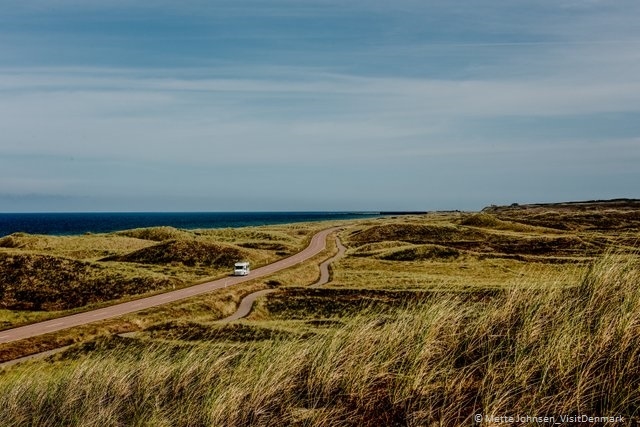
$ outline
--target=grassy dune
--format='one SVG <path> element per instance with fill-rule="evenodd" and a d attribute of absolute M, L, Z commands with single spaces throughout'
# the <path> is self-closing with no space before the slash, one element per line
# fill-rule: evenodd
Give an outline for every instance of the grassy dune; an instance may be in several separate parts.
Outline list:
<path fill-rule="evenodd" d="M 87 331 L 82 343 L 45 361 L 30 362 L 0 372 L 0 420 L 8 425 L 267 426 L 376 426 L 473 425 L 473 414 L 502 416 L 580 414 L 640 417 L 640 257 L 637 250 L 640 226 L 639 205 L 614 203 L 491 207 L 480 213 L 451 213 L 393 217 L 345 222 L 341 237 L 347 248 L 346 257 L 332 265 L 332 281 L 320 290 L 304 287 L 317 279 L 318 265 L 335 247 L 310 262 L 240 287 L 128 316 L 108 326 L 112 330 L 140 330 L 133 339 Z M 110 254 L 74 261 L 186 280 L 212 268 L 220 248 L 230 248 L 266 261 L 301 249 L 315 230 L 325 227 L 326 223 L 258 228 L 184 231 L 168 229 L 128 231 L 98 238 L 117 241 L 122 249 L 106 246 Z M 249 318 L 226 326 L 215 321 L 229 314 L 243 295 L 268 286 L 278 290 L 259 301 Z M 33 243 L 28 247 L 5 247 L 0 253 L 56 256 Z"/>
<path fill-rule="evenodd" d="M 288 229 L 282 226 L 236 229 L 206 230 L 181 230 L 170 227 L 156 227 L 128 230 L 107 234 L 90 234 L 79 236 L 50 236 L 16 233 L 0 238 L 0 327 L 5 328 L 62 314 L 67 311 L 184 286 L 208 279 L 228 275 L 235 261 L 248 260 L 255 266 L 263 265 L 302 249 L 319 224 L 298 224 Z"/>
<path fill-rule="evenodd" d="M 53 310 L 70 309 L 101 301 L 116 299 L 124 295 L 148 292 L 176 285 L 177 281 L 157 274 L 142 272 L 136 275 L 125 274 L 102 264 L 46 255 L 17 253 L 0 253 L 0 295 L 2 299 L 0 306 L 8 309 Z"/>
<path fill-rule="evenodd" d="M 337 426 L 424 425 L 471 425 L 474 413 L 501 415 L 578 413 L 637 416 L 640 405 L 640 301 L 638 262 L 609 254 L 593 265 L 582 279 L 571 288 L 541 292 L 533 285 L 479 300 L 453 296 L 382 309 L 371 307 L 331 328 L 303 337 L 273 333 L 265 340 L 265 331 L 255 340 L 256 329 L 230 335 L 187 324 L 180 325 L 180 334 L 154 341 L 115 339 L 97 342 L 51 367 L 16 370 L 3 376 L 0 388 L 5 404 L 0 407 L 0 419 L 12 425 L 170 425 L 175 426 L 212 425 L 314 425 Z M 247 342 L 236 342 L 244 334 Z"/>
<path fill-rule="evenodd" d="M 17 233 L 0 239 L 0 290 L 8 290 L 6 298 L 0 299 L 5 308 L 0 307 L 0 330 L 88 310 L 154 293 L 172 289 L 228 275 L 232 268 L 219 262 L 231 251 L 250 261 L 254 267 L 271 262 L 300 250 L 306 246 L 314 233 L 328 226 L 344 224 L 349 221 L 333 221 L 232 229 L 192 230 L 180 230 L 169 227 L 158 227 L 130 230 L 108 234 L 88 234 L 80 236 L 45 236 Z M 199 319 L 203 317 L 217 319 L 232 314 L 242 297 L 252 292 L 270 287 L 308 284 L 317 279 L 318 265 L 325 255 L 320 255 L 308 263 L 301 264 L 264 280 L 254 280 L 236 287 L 217 291 L 211 294 L 123 317 L 41 336 L 0 346 L 0 362 L 110 334 L 137 330 L 169 318 Z M 47 263 L 22 263 L 20 268 L 13 268 L 15 258 L 46 259 Z M 97 289 L 102 275 L 117 280 L 113 285 Z M 38 308 L 26 291 L 30 291 L 43 301 Z M 117 261 L 108 259 L 124 259 L 136 254 L 136 259 Z M 21 281 L 14 281 L 15 276 L 22 277 Z M 11 297 L 18 290 L 18 299 Z M 160 281 L 160 286 L 149 286 Z"/>

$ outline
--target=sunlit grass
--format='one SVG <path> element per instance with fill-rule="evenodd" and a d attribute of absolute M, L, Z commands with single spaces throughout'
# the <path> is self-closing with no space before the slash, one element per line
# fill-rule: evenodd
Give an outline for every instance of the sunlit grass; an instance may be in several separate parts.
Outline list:
<path fill-rule="evenodd" d="M 442 290 L 465 290 L 496 289 L 517 286 L 520 279 L 538 277 L 538 287 L 572 284 L 586 267 L 580 264 L 574 265 L 539 263 L 528 263 L 505 259 L 480 259 L 469 257 L 446 261 L 403 262 L 379 260 L 367 257 L 350 257 L 337 262 L 333 267 L 333 281 L 328 286 L 370 289 Z"/>
<path fill-rule="evenodd" d="M 488 300 L 472 301 L 456 295 L 383 311 L 366 309 L 337 326 L 304 338 L 286 337 L 234 345 L 226 342 L 188 343 L 138 340 L 105 342 L 75 361 L 57 361 L 55 371 L 33 369 L 25 366 L 4 376 L 0 382 L 0 393 L 5 403 L 0 409 L 0 419 L 12 425 L 227 425 L 375 425 L 470 425 L 474 413 L 508 415 L 581 413 L 636 416 L 640 401 L 640 301 L 638 262 L 608 254 L 571 287 L 540 290 L 535 279 Z"/>
<path fill-rule="evenodd" d="M 3 301 L 0 306 L 11 310 L 0 310 L 0 329 L 71 313 L 80 308 L 95 308 L 105 302 L 124 301 L 132 297 L 174 289 L 225 276 L 231 271 L 233 263 L 239 259 L 249 260 L 255 268 L 296 252 L 305 246 L 314 232 L 328 225 L 320 223 L 305 223 L 288 226 L 258 227 L 212 230 L 181 230 L 170 227 L 157 227 L 129 230 L 107 234 L 88 234 L 80 236 L 51 236 L 17 233 L 0 239 L 0 293 Z"/>
<path fill-rule="evenodd" d="M 593 212 L 556 214 L 536 211 L 530 213 L 436 214 L 344 222 L 341 238 L 348 248 L 346 257 L 332 264 L 332 281 L 322 289 L 305 288 L 318 277 L 318 264 L 337 250 L 331 239 L 328 250 L 308 262 L 271 276 L 215 293 L 130 315 L 111 323 L 68 332 L 67 339 L 77 343 L 98 336 L 103 337 L 74 347 L 51 362 L 29 362 L 0 374 L 0 394 L 7 403 L 0 411 L 0 419 L 12 425 L 137 425 L 141 426 L 248 425 L 378 426 L 383 425 L 471 425 L 473 415 L 571 414 L 639 416 L 640 400 L 640 276 L 633 215 L 626 213 L 612 215 L 619 223 Z M 271 256 L 302 249 L 314 231 L 334 224 L 312 223 L 239 229 L 197 230 L 187 237 L 195 241 L 231 244 Z M 215 322 L 233 312 L 243 295 L 268 287 L 278 290 L 259 301 L 249 317 L 229 326 Z M 156 265 L 143 268 L 168 275 L 196 277 L 199 273 L 183 265 Z M 140 330 L 133 340 L 111 335 L 119 330 Z"/>

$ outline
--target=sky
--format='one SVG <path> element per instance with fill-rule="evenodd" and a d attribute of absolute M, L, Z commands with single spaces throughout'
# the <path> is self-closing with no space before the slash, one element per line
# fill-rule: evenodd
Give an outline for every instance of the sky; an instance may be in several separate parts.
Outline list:
<path fill-rule="evenodd" d="M 501 204 L 640 197 L 640 3 L 636 0 L 366 0 L 133 0 L 0 0 L 0 212 L 95 211 L 281 211 L 478 210 L 490 204 Z"/>

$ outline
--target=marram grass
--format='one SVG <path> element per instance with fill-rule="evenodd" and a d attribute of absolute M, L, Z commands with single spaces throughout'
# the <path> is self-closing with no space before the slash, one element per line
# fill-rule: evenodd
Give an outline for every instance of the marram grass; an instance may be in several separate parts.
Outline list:
<path fill-rule="evenodd" d="M 262 426 L 303 425 L 307 426 L 472 425 L 474 413 L 497 416 L 578 414 L 637 416 L 640 403 L 640 276 L 637 261 L 606 254 L 572 288 L 540 289 L 534 282 L 481 301 L 452 296 L 382 312 L 368 311 L 345 321 L 341 327 L 304 339 L 278 339 L 243 344 L 137 340 L 109 343 L 75 360 L 67 358 L 53 366 L 35 364 L 5 373 L 0 379 L 0 421 L 9 426 Z"/>

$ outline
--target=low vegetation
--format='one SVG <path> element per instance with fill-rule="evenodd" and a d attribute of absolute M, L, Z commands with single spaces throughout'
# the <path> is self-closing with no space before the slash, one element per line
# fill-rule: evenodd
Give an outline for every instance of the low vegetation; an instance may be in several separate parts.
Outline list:
<path fill-rule="evenodd" d="M 9 426 L 108 425 L 167 426 L 221 425 L 230 426 L 373 426 L 474 425 L 474 414 L 500 416 L 582 414 L 640 419 L 640 259 L 637 249 L 640 209 L 633 202 L 602 204 L 529 205 L 489 208 L 480 213 L 456 213 L 401 216 L 346 222 L 340 238 L 347 247 L 347 255 L 332 265 L 332 281 L 318 290 L 305 287 L 317 279 L 317 264 L 329 254 L 261 280 L 213 294 L 128 316 L 108 327 L 113 331 L 138 330 L 132 338 L 103 333 L 52 357 L 0 371 L 0 419 Z M 101 266 L 114 271 L 123 268 L 177 279 L 197 271 L 214 271 L 216 255 L 231 249 L 267 260 L 303 247 L 311 233 L 325 224 L 175 232 L 169 229 L 117 233 L 117 238 L 141 242 L 92 260 L 68 258 L 68 272 Z M 276 290 L 260 300 L 248 319 L 227 325 L 216 322 L 232 312 L 242 295 L 269 287 Z M 59 256 L 43 250 L 42 246 L 5 246 L 0 256 Z"/>
<path fill-rule="evenodd" d="M 104 258 L 102 261 L 116 261 L 131 262 L 145 264 L 167 264 L 178 263 L 188 266 L 204 265 L 231 269 L 235 262 L 250 256 L 248 251 L 244 251 L 235 246 L 210 243 L 197 241 L 179 240 L 170 240 L 123 255 Z"/>
<path fill-rule="evenodd" d="M 20 310 L 51 311 L 69 309 L 93 303 L 116 299 L 126 295 L 137 294 L 175 286 L 177 280 L 149 273 L 142 273 L 138 275 L 125 275 L 98 263 L 45 255 L 17 253 L 0 253 L 0 307 L 5 309 Z"/>
<path fill-rule="evenodd" d="M 380 259 L 392 261 L 422 261 L 436 259 L 454 259 L 460 256 L 460 251 L 456 249 L 438 245 L 421 245 L 404 249 L 387 251 L 379 255 Z"/>
<path fill-rule="evenodd" d="M 491 214 L 503 220 L 530 225 L 568 231 L 608 231 L 615 230 L 622 231 L 626 230 L 637 231 L 640 227 L 640 200 L 619 199 L 605 202 L 581 202 L 531 205 L 494 206 L 486 208 L 482 212 Z"/>
<path fill-rule="evenodd" d="M 173 322 L 167 322 L 154 325 L 144 331 L 145 336 L 156 339 L 190 341 L 220 341 L 243 342 L 250 342 L 288 338 L 296 335 L 284 331 L 276 328 L 269 328 L 239 323 L 235 324 L 217 325 L 197 322 L 183 321 Z M 297 334 L 298 337 L 302 334 Z"/>
<path fill-rule="evenodd" d="M 5 374 L 0 383 L 0 393 L 4 398 L 0 418 L 11 425 L 155 425 L 190 426 L 194 425 L 263 426 L 291 425 L 362 426 L 397 425 L 471 425 L 475 413 L 499 415 L 583 413 L 601 415 L 639 416 L 640 397 L 640 293 L 637 261 L 606 255 L 573 288 L 541 292 L 533 286 L 478 299 L 449 296 L 384 310 L 369 308 L 320 333 L 304 336 L 259 333 L 255 328 L 236 327 L 234 335 L 187 324 L 175 325 L 181 333 L 156 341 L 115 339 L 94 343 L 84 353 L 63 355 L 53 369 L 19 370 Z M 239 336 L 258 335 L 248 343 L 233 344 Z M 171 327 L 158 327 L 153 332 L 170 331 Z"/>
<path fill-rule="evenodd" d="M 93 234 L 77 236 L 62 236 L 32 235 L 24 233 L 16 233 L 0 238 L 0 251 L 11 249 L 27 253 L 34 253 L 58 256 L 87 261 L 96 261 L 101 258 L 108 256 L 125 254 L 153 244 L 153 242 L 112 234 Z"/>
<path fill-rule="evenodd" d="M 52 236 L 17 233 L 0 238 L 0 327 L 5 328 L 50 317 L 49 313 L 64 314 L 64 310 L 71 310 L 159 291 L 173 289 L 208 279 L 228 275 L 235 261 L 248 260 L 255 266 L 266 264 L 301 249 L 317 228 L 318 224 L 297 224 L 290 229 L 280 226 L 255 228 L 210 230 L 182 230 L 171 227 L 156 227 L 128 230 L 107 234 L 90 234 L 79 236 Z"/>
<path fill-rule="evenodd" d="M 170 240 L 188 239 L 193 237 L 193 233 L 185 230 L 182 230 L 167 226 L 161 226 L 159 227 L 151 227 L 126 230 L 115 233 L 116 235 L 130 237 L 138 239 L 154 241 L 155 242 L 160 242 Z"/>

